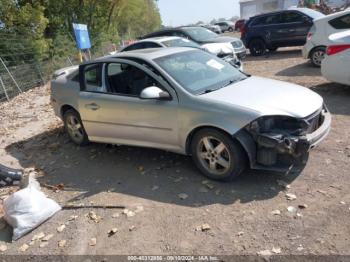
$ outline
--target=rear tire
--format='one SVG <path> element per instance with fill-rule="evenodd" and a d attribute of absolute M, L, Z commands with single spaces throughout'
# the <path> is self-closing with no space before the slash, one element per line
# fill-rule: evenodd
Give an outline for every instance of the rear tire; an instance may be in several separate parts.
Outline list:
<path fill-rule="evenodd" d="M 72 109 L 70 109 L 64 113 L 63 118 L 65 130 L 67 133 L 71 141 L 80 146 L 84 146 L 88 144 L 89 144 L 89 140 L 81 120 L 79 113 Z"/>
<path fill-rule="evenodd" d="M 229 32 L 233 32 L 234 30 L 231 26 L 228 30 Z"/>
<path fill-rule="evenodd" d="M 193 161 L 201 172 L 210 179 L 222 181 L 231 181 L 239 176 L 244 171 L 247 161 L 245 153 L 240 144 L 231 137 L 224 133 L 215 129 L 207 128 L 199 131 L 193 137 L 191 144 L 191 150 Z"/>
<path fill-rule="evenodd" d="M 313 66 L 317 67 L 321 67 L 322 61 L 325 57 L 326 53 L 326 48 L 324 47 L 315 47 L 317 48 L 313 49 L 310 55 L 310 59 Z"/>
<path fill-rule="evenodd" d="M 265 54 L 266 52 L 266 46 L 265 42 L 261 39 L 254 39 L 250 42 L 249 47 L 249 49 L 252 56 L 261 56 Z"/>

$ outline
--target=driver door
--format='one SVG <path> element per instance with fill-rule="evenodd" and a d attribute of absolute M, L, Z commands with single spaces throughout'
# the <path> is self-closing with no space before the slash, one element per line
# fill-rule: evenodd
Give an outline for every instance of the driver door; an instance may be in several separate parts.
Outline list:
<path fill-rule="evenodd" d="M 85 128 L 91 140 L 100 142 L 162 148 L 176 151 L 179 150 L 178 135 L 178 99 L 176 93 L 162 78 L 143 66 L 131 61 L 119 59 L 112 59 L 114 60 L 104 62 L 102 76 L 104 85 L 107 92 L 90 92 L 85 90 L 81 90 L 79 107 Z M 172 100 L 141 99 L 139 95 L 143 89 L 153 85 L 157 86 L 170 94 Z"/>

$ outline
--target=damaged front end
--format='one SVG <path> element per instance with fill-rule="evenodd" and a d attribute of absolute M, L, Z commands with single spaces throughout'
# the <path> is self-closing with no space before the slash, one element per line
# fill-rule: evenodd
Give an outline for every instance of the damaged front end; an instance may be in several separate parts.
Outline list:
<path fill-rule="evenodd" d="M 256 169 L 264 169 L 280 171 L 286 171 L 294 166 L 306 163 L 309 150 L 323 140 L 329 132 L 331 124 L 331 116 L 326 107 L 324 107 L 310 116 L 302 119 L 295 118 L 287 116 L 264 116 L 254 121 L 244 128 L 244 133 L 240 132 L 237 137 L 242 143 L 248 153 L 251 164 L 251 168 Z"/>

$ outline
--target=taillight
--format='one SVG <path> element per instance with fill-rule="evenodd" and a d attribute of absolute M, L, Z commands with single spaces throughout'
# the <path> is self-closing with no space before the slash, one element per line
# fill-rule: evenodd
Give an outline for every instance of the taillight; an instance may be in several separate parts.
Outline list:
<path fill-rule="evenodd" d="M 312 36 L 312 33 L 310 31 L 307 35 L 307 40 L 310 40 Z"/>
<path fill-rule="evenodd" d="M 336 54 L 345 50 L 350 49 L 350 44 L 346 44 L 348 45 L 335 45 L 327 47 L 326 54 L 329 56 Z"/>

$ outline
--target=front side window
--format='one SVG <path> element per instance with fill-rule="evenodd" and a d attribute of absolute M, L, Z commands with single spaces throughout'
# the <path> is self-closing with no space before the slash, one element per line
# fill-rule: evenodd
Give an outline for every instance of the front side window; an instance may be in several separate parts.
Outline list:
<path fill-rule="evenodd" d="M 329 23 L 333 28 L 338 29 L 350 29 L 350 14 L 348 14 L 337 18 L 330 21 L 329 22 Z"/>
<path fill-rule="evenodd" d="M 85 89 L 85 91 L 94 92 L 103 92 L 105 91 L 103 86 L 102 83 L 102 64 L 92 64 L 94 65 L 89 65 L 84 68 Z"/>
<path fill-rule="evenodd" d="M 231 65 L 211 54 L 198 50 L 193 50 L 174 54 L 167 56 L 155 59 L 155 62 L 161 67 L 175 80 L 190 93 L 198 95 L 207 92 L 219 89 L 230 83 L 231 83 L 245 79 L 247 76 Z"/>
<path fill-rule="evenodd" d="M 111 63 L 107 65 L 106 72 L 106 82 L 111 93 L 122 95 L 139 97 L 143 89 L 152 86 L 159 86 L 155 80 L 142 70 L 134 66 L 128 64 L 120 63 Z"/>

